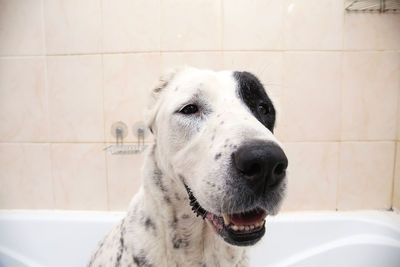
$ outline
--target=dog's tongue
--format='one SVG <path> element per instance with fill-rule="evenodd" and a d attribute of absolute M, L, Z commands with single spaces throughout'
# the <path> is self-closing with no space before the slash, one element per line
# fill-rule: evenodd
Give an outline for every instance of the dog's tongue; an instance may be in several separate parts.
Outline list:
<path fill-rule="evenodd" d="M 230 214 L 230 219 L 234 225 L 251 225 L 256 223 L 259 222 L 265 218 L 266 212 L 263 210 L 258 208 L 244 213 Z"/>

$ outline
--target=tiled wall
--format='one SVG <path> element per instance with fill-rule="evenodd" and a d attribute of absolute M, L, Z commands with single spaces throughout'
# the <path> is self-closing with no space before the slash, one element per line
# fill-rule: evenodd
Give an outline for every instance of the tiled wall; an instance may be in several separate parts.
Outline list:
<path fill-rule="evenodd" d="M 110 133 L 111 124 L 120 120 L 128 124 L 130 132 L 126 141 L 135 142 L 136 138 L 132 133 L 132 124 L 142 120 L 147 94 L 163 69 L 187 63 L 201 68 L 247 70 L 254 72 L 261 78 L 279 110 L 277 134 L 284 144 L 290 161 L 289 193 L 284 210 L 338 210 L 400 208 L 400 14 L 346 13 L 341 0 L 135 0 L 0 0 L 0 209 L 73 209 L 124 210 L 140 184 L 139 172 L 144 155 L 116 156 L 106 154 L 102 149 L 114 140 Z"/>

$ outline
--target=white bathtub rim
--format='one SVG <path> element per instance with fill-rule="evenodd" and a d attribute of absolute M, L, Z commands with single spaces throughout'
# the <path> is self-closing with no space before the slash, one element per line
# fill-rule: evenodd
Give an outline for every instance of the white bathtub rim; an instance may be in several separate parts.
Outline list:
<path fill-rule="evenodd" d="M 9 220 L 26 220 L 39 221 L 43 220 L 50 221 L 96 221 L 100 220 L 104 222 L 114 222 L 119 219 L 124 217 L 126 214 L 126 212 L 118 211 L 102 211 L 80 210 L 24 210 L 0 210 L 0 220 L 4 219 Z"/>
<path fill-rule="evenodd" d="M 308 211 L 282 212 L 275 216 L 268 216 L 266 221 L 273 222 L 277 221 L 282 222 L 292 222 L 294 221 L 303 222 L 345 221 L 350 220 L 361 222 L 367 222 L 374 223 L 389 227 L 396 231 L 400 231 L 400 213 L 395 211 L 371 210 L 356 210 L 354 211 Z M 8 209 L 0 210 L 0 219 L 14 219 L 49 220 L 55 221 L 64 220 L 71 220 L 78 221 L 83 220 L 95 221 L 99 219 L 107 221 L 113 221 L 126 215 L 126 211 L 104 211 L 82 210 L 56 210 Z"/>

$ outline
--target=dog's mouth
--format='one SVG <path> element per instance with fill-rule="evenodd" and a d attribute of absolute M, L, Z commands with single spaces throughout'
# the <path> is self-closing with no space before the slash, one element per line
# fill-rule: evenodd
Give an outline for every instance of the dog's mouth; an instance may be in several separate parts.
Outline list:
<path fill-rule="evenodd" d="M 253 245 L 261 239 L 265 233 L 265 219 L 268 213 L 263 208 L 259 207 L 241 213 L 225 214 L 219 214 L 221 215 L 214 214 L 202 208 L 193 194 L 190 188 L 185 184 L 186 189 L 189 195 L 190 204 L 194 213 L 198 216 L 200 216 L 204 219 L 207 219 L 208 222 L 213 228 L 227 243 L 238 246 L 246 246 Z"/>

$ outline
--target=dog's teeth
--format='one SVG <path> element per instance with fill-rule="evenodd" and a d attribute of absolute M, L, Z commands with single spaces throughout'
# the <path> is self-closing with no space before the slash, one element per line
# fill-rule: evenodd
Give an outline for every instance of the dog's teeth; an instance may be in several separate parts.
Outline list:
<path fill-rule="evenodd" d="M 256 227 L 254 225 L 250 225 L 250 230 L 252 230 Z"/>
<path fill-rule="evenodd" d="M 249 226 L 245 226 L 245 231 L 249 231 L 250 229 L 250 227 Z"/>
<path fill-rule="evenodd" d="M 239 230 L 242 231 L 244 230 L 244 226 L 242 224 L 240 227 L 239 225 Z"/>
<path fill-rule="evenodd" d="M 265 221 L 264 220 L 268 215 L 268 213 L 265 213 L 265 214 L 260 221 L 261 222 Z"/>
<path fill-rule="evenodd" d="M 224 223 L 226 226 L 230 224 L 230 218 L 228 214 L 223 214 Z"/>
<path fill-rule="evenodd" d="M 240 228 L 236 225 L 232 225 L 232 227 L 231 227 L 234 231 L 238 231 L 239 229 Z"/>

